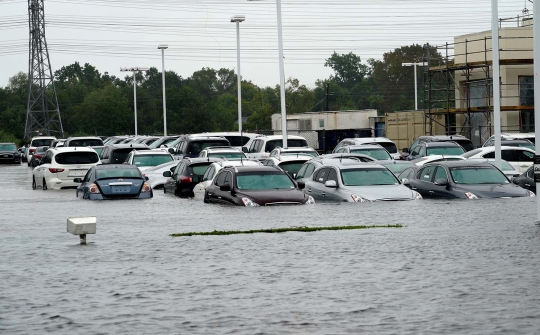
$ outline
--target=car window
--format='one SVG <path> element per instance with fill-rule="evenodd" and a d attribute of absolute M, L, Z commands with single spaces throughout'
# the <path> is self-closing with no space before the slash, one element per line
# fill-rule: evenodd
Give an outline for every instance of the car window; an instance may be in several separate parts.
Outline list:
<path fill-rule="evenodd" d="M 469 158 L 473 156 L 482 152 L 482 149 L 476 149 L 469 151 L 461 155 L 462 157 Z M 488 158 L 484 156 L 486 155 L 482 155 L 482 157 Z"/>
<path fill-rule="evenodd" d="M 435 171 L 435 166 L 429 166 L 420 170 L 418 179 L 423 181 L 430 182 L 431 182 L 433 175 L 434 169 Z"/>
<path fill-rule="evenodd" d="M 313 180 L 317 182 L 324 183 L 326 180 L 329 172 L 329 168 L 323 168 L 317 172 Z"/>
<path fill-rule="evenodd" d="M 530 179 L 534 179 L 534 171 L 532 166 L 527 172 L 527 177 L 532 178 Z"/>
<path fill-rule="evenodd" d="M 199 176 L 203 176 L 208 168 L 212 163 L 208 162 L 204 162 L 206 163 L 201 163 L 193 164 L 189 165 L 189 169 L 190 174 L 198 175 Z"/>
<path fill-rule="evenodd" d="M 402 172 L 399 176 L 399 179 L 403 180 L 404 179 L 411 179 L 414 173 L 414 170 L 410 168 L 408 168 Z"/>
<path fill-rule="evenodd" d="M 517 150 L 515 153 L 517 159 L 516 160 L 516 161 L 525 162 L 533 162 L 534 160 L 534 153 L 522 150 Z"/>
<path fill-rule="evenodd" d="M 97 153 L 93 152 L 67 152 L 63 153 L 60 153 L 55 156 L 55 161 L 59 164 L 63 165 L 82 164 L 93 164 L 98 162 L 99 160 Z"/>
<path fill-rule="evenodd" d="M 83 180 L 83 182 L 88 182 L 90 181 L 93 170 L 94 169 L 90 169 L 86 174 Z"/>
<path fill-rule="evenodd" d="M 103 145 L 103 141 L 99 139 L 73 139 L 75 140 L 70 140 L 68 144 L 69 147 L 77 147 L 96 146 L 101 146 Z"/>
<path fill-rule="evenodd" d="M 214 185 L 219 186 L 223 185 L 227 174 L 227 172 L 223 171 L 216 176 L 215 180 Z"/>
<path fill-rule="evenodd" d="M 305 177 L 310 177 L 313 173 L 315 169 L 315 165 L 313 164 L 309 164 L 307 168 L 306 167 Z"/>
<path fill-rule="evenodd" d="M 331 168 L 330 169 L 327 180 L 328 181 L 332 180 L 336 182 L 336 184 L 338 180 L 337 179 L 337 173 L 335 169 Z"/>
<path fill-rule="evenodd" d="M 434 180 L 440 179 L 444 179 L 448 180 L 447 172 L 446 171 L 442 166 L 438 166 L 436 170 Z"/>
<path fill-rule="evenodd" d="M 256 152 L 256 148 L 260 140 L 254 140 L 251 145 L 249 149 L 248 150 L 249 153 L 254 153 Z"/>
<path fill-rule="evenodd" d="M 226 172 L 228 173 L 225 173 L 224 183 L 227 184 L 232 185 L 232 173 L 230 172 Z"/>
<path fill-rule="evenodd" d="M 300 169 L 297 174 L 296 179 L 299 179 L 303 178 L 308 166 L 312 164 L 304 164 Z"/>
<path fill-rule="evenodd" d="M 212 164 L 206 171 L 204 175 L 203 176 L 202 181 L 204 181 L 211 180 L 213 176 L 215 171 L 215 168 Z"/>
<path fill-rule="evenodd" d="M 425 146 L 421 145 L 423 146 L 419 146 L 419 150 L 418 155 L 420 156 L 424 156 L 426 155 L 426 151 Z"/>
<path fill-rule="evenodd" d="M 175 170 L 174 171 L 173 176 L 176 176 L 181 173 L 182 170 L 183 172 L 183 169 L 186 163 L 184 162 L 181 163 L 177 165 Z"/>

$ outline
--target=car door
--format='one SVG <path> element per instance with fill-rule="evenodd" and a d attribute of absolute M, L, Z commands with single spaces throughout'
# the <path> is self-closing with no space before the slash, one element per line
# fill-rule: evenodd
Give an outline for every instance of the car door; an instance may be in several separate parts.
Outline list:
<path fill-rule="evenodd" d="M 173 172 L 171 177 L 165 182 L 164 187 L 165 191 L 169 193 L 174 193 L 176 188 L 176 179 L 178 178 L 178 174 L 180 170 L 185 163 L 181 163 L 176 166 L 176 167 Z"/>
<path fill-rule="evenodd" d="M 306 185 L 306 193 L 312 196 L 316 201 L 320 201 L 322 202 L 326 201 L 326 193 L 327 187 L 323 184 L 327 179 L 330 169 L 327 167 L 323 167 L 318 170 L 314 173 L 312 181 Z"/>
<path fill-rule="evenodd" d="M 232 184 L 231 184 L 232 177 L 228 175 L 231 173 L 228 171 L 220 171 L 216 176 L 212 185 L 208 187 L 207 192 L 207 201 L 212 202 L 217 202 L 221 203 L 226 202 L 230 202 L 231 195 L 229 191 L 222 191 L 219 187 L 229 182 L 232 188 Z"/>
<path fill-rule="evenodd" d="M 337 171 L 333 166 L 328 168 L 329 171 L 325 181 L 323 182 L 325 183 L 328 181 L 333 181 L 336 183 L 336 187 L 332 187 L 324 186 L 324 190 L 322 194 L 323 201 L 330 202 L 341 202 L 345 200 L 344 198 L 349 198 L 350 196 L 343 193 L 343 191 L 337 187 L 340 184 L 338 178 L 339 173 Z"/>
<path fill-rule="evenodd" d="M 435 170 L 437 166 L 435 165 L 430 165 L 423 168 L 419 170 L 415 179 L 409 180 L 410 188 L 420 193 L 425 198 L 433 197 L 434 192 L 433 187 L 434 186 L 432 182 L 434 175 Z"/>
<path fill-rule="evenodd" d="M 433 180 L 432 189 L 428 191 L 432 197 L 439 198 L 444 198 L 451 199 L 449 198 L 456 198 L 448 185 L 439 185 L 435 183 L 437 180 L 444 179 L 448 182 L 450 180 L 446 169 L 442 166 L 437 166 Z"/>
<path fill-rule="evenodd" d="M 82 180 L 82 183 L 77 187 L 76 194 L 77 197 L 81 196 L 83 199 L 86 198 L 89 192 L 89 185 L 93 183 L 94 178 L 92 177 L 95 169 L 93 166 L 91 169 L 89 169 L 85 176 Z"/>
<path fill-rule="evenodd" d="M 53 152 L 49 151 L 47 151 L 40 165 L 37 166 L 34 170 L 34 174 L 36 185 L 37 186 L 43 186 L 43 179 L 47 177 L 49 173 L 49 169 L 51 166 L 53 154 Z"/>

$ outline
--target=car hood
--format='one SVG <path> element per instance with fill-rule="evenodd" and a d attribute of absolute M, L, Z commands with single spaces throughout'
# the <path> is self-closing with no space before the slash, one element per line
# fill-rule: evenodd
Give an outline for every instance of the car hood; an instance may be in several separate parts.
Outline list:
<path fill-rule="evenodd" d="M 460 185 L 453 188 L 455 191 L 470 192 L 481 198 L 489 198 L 512 197 L 524 197 L 529 196 L 529 192 L 521 187 L 514 184 L 490 184 L 468 185 Z"/>
<path fill-rule="evenodd" d="M 278 190 L 255 190 L 251 191 L 245 190 L 236 193 L 236 197 L 240 198 L 244 197 L 248 197 L 253 201 L 262 206 L 268 205 L 289 204 L 303 204 L 307 201 L 308 197 L 303 191 L 296 189 L 286 190 L 280 189 Z"/>
<path fill-rule="evenodd" d="M 401 184 L 397 185 L 384 185 L 362 186 L 346 186 L 345 188 L 348 192 L 356 194 L 361 197 L 367 200 L 372 201 L 386 201 L 409 200 L 415 200 L 416 193 L 405 186 Z"/>

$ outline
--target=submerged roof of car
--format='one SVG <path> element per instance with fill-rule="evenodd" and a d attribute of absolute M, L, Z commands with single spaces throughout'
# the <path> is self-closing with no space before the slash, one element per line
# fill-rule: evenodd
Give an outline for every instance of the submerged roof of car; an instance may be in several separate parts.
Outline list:
<path fill-rule="evenodd" d="M 59 153 L 66 152 L 92 152 L 97 154 L 93 148 L 89 147 L 49 147 L 48 151 L 49 150 L 55 151 Z"/>
<path fill-rule="evenodd" d="M 245 172 L 281 172 L 285 173 L 284 171 L 279 168 L 275 166 L 254 165 L 249 165 L 251 166 L 237 166 L 231 167 L 233 166 L 226 166 L 222 168 L 225 169 L 234 169 L 238 172 L 240 173 Z"/>
<path fill-rule="evenodd" d="M 436 165 L 442 165 L 446 166 L 450 168 L 457 167 L 473 167 L 471 166 L 487 167 L 491 168 L 495 166 L 485 161 L 481 160 L 458 160 L 456 161 L 440 161 L 428 163 L 422 166 L 424 167 Z"/>
<path fill-rule="evenodd" d="M 462 147 L 457 142 L 451 141 L 442 141 L 440 142 L 427 142 L 425 143 L 426 147 Z"/>
<path fill-rule="evenodd" d="M 96 165 L 96 169 L 114 169 L 118 168 L 127 169 L 137 169 L 138 171 L 138 167 L 136 165 L 124 164 L 98 164 L 100 165 Z"/>
<path fill-rule="evenodd" d="M 329 166 L 333 166 L 341 169 L 356 168 L 378 168 L 385 169 L 387 168 L 375 162 L 360 162 L 352 160 L 343 160 L 345 161 L 341 161 L 329 162 L 330 163 L 324 165 L 323 167 Z"/>
<path fill-rule="evenodd" d="M 150 150 L 151 148 L 144 144 L 108 144 L 104 146 L 106 146 L 114 148 L 130 148 L 140 150 Z"/>

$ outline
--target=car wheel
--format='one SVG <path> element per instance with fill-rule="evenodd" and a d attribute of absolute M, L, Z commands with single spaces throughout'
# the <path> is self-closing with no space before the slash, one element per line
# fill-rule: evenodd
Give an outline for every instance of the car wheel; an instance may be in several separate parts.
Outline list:
<path fill-rule="evenodd" d="M 43 179 L 43 185 L 42 189 L 44 190 L 48 190 L 48 188 L 44 177 Z"/>
<path fill-rule="evenodd" d="M 35 190 L 37 189 L 35 188 L 37 188 L 35 179 L 33 176 L 32 189 Z"/>

